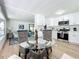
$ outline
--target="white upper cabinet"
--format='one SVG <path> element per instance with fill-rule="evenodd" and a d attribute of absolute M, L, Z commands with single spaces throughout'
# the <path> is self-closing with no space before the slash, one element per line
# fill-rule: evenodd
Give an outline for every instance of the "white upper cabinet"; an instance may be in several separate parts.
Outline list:
<path fill-rule="evenodd" d="M 48 27 L 50 24 L 50 19 L 48 18 L 45 19 L 45 23 Z"/>
<path fill-rule="evenodd" d="M 74 14 L 72 15 L 73 19 L 73 23 L 75 24 L 79 24 L 79 13 Z"/>
<path fill-rule="evenodd" d="M 69 25 L 76 25 L 76 24 L 79 24 L 79 13 L 68 14 L 68 15 L 65 15 L 58 17 L 54 21 L 55 24 L 54 25 L 56 24 L 57 25 L 59 21 L 66 21 L 69 20 Z M 57 24 L 56 23 L 57 23 Z"/>
<path fill-rule="evenodd" d="M 64 16 L 65 21 L 66 20 L 69 20 L 69 25 L 74 25 L 79 24 L 79 13 L 72 13 L 74 14 L 69 14 Z"/>
<path fill-rule="evenodd" d="M 38 14 L 36 15 L 35 16 L 35 23 L 36 27 L 38 25 L 45 25 L 45 16 Z"/>
<path fill-rule="evenodd" d="M 76 43 L 78 43 L 79 45 L 79 35 L 78 31 L 76 32 L 69 32 L 69 42 Z"/>
<path fill-rule="evenodd" d="M 73 14 L 69 14 L 61 16 L 54 18 L 45 18 L 45 16 L 39 14 L 35 15 L 35 25 L 43 25 L 47 24 L 49 26 L 58 26 L 58 22 L 61 21 L 65 21 L 69 20 L 69 25 L 74 25 L 79 24 L 79 13 L 71 13 Z"/>
<path fill-rule="evenodd" d="M 49 26 L 53 26 L 53 18 L 46 18 L 45 24 L 47 24 Z"/>
<path fill-rule="evenodd" d="M 58 26 L 58 19 L 54 18 L 51 18 L 51 25 L 54 26 Z"/>
<path fill-rule="evenodd" d="M 65 15 L 64 17 L 64 21 L 69 21 L 69 25 L 73 25 L 74 23 L 74 19 L 72 15 Z"/>

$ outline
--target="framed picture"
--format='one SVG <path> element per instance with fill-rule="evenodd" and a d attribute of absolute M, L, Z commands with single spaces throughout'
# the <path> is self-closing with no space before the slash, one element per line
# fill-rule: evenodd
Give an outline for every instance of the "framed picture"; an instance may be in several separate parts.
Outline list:
<path fill-rule="evenodd" d="M 22 24 L 20 24 L 19 27 L 19 29 L 24 29 L 24 25 Z"/>

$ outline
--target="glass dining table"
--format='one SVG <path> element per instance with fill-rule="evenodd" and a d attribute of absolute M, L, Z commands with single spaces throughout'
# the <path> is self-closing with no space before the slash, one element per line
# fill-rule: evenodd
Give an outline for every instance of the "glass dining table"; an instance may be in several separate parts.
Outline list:
<path fill-rule="evenodd" d="M 19 44 L 19 46 L 24 47 L 22 48 L 34 49 L 35 49 L 36 45 L 36 40 L 35 42 L 34 37 L 30 37 L 29 39 L 28 37 L 28 42 L 26 41 Z M 49 47 L 53 45 L 54 43 L 55 42 L 43 40 L 43 38 L 38 38 L 38 45 L 37 49 L 40 49 Z M 52 43 L 53 43 L 53 44 L 52 45 Z"/>
<path fill-rule="evenodd" d="M 52 45 L 56 42 L 52 41 L 54 42 L 50 41 L 47 41 L 42 38 L 38 38 L 38 45 L 37 43 L 38 47 L 36 47 L 36 42 L 34 38 L 35 37 L 31 37 L 29 38 L 28 39 L 28 43 L 27 41 L 20 44 L 18 45 L 21 47 L 25 49 L 25 50 L 28 49 L 27 53 L 26 54 L 30 51 L 28 50 L 36 50 L 37 51 L 42 49 L 46 49 L 50 47 L 52 47 Z M 47 53 L 48 55 L 48 50 Z"/>

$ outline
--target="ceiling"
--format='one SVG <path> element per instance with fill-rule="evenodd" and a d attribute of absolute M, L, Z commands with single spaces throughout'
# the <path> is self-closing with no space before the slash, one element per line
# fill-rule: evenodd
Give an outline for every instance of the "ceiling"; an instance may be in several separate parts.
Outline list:
<path fill-rule="evenodd" d="M 4 0 L 7 12 L 9 18 L 18 19 L 19 21 L 19 19 L 23 20 L 27 20 L 34 21 L 33 18 L 34 20 L 34 15 L 37 14 L 41 14 L 46 16 L 47 17 L 54 17 L 61 16 L 55 13 L 59 10 L 63 10 L 66 11 L 62 14 L 61 15 L 72 13 L 77 12 L 79 12 L 79 0 Z"/>

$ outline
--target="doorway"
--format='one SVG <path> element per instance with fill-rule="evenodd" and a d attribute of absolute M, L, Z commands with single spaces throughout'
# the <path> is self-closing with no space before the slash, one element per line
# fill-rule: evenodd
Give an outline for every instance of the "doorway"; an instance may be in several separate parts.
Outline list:
<path fill-rule="evenodd" d="M 33 36 L 34 34 L 34 24 L 29 24 L 29 37 Z"/>

